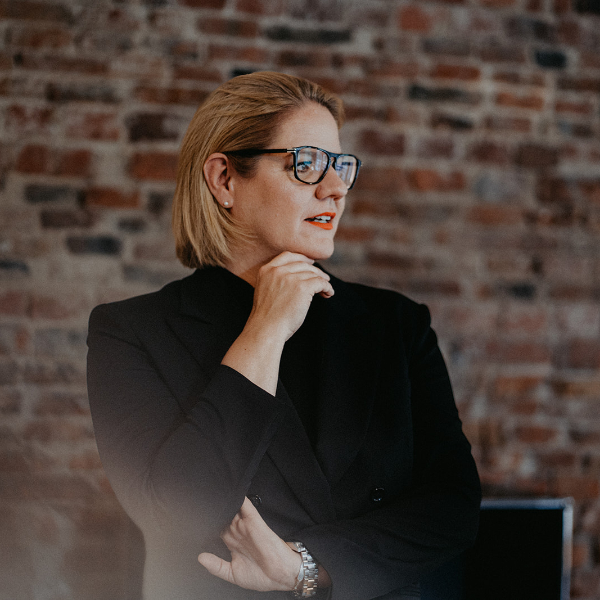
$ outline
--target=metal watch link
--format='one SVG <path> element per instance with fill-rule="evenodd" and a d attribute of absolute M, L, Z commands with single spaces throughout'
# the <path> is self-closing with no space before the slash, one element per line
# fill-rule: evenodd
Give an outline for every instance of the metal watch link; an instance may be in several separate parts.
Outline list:
<path fill-rule="evenodd" d="M 302 563 L 298 575 L 298 581 L 293 591 L 294 597 L 305 598 L 315 596 L 318 582 L 318 567 L 315 561 L 302 542 L 291 542 L 293 549 L 301 555 Z"/>

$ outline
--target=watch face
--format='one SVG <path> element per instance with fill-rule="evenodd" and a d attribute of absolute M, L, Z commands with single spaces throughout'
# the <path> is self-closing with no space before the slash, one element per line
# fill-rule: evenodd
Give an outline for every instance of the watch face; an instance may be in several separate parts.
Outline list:
<path fill-rule="evenodd" d="M 295 542 L 292 542 L 297 552 L 301 552 L 305 550 L 305 548 L 302 542 L 293 541 Z"/>

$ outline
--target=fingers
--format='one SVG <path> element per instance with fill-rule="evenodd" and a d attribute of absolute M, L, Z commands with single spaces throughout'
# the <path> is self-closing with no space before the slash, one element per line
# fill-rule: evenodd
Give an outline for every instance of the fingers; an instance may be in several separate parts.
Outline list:
<path fill-rule="evenodd" d="M 198 562 L 208 570 L 213 575 L 234 584 L 234 580 L 231 563 L 224 560 L 211 553 L 201 553 L 198 557 Z"/>

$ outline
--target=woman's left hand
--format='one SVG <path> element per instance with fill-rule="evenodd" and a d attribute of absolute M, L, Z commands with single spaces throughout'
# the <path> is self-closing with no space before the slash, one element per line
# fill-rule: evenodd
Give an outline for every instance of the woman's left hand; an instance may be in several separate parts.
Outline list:
<path fill-rule="evenodd" d="M 297 582 L 297 577 L 302 560 L 300 555 L 289 547 L 282 539 L 269 528 L 249 499 L 245 498 L 244 503 L 228 527 L 220 534 L 231 553 L 231 562 L 226 561 L 210 553 L 201 553 L 197 559 L 211 574 L 243 588 L 261 591 L 291 591 Z"/>

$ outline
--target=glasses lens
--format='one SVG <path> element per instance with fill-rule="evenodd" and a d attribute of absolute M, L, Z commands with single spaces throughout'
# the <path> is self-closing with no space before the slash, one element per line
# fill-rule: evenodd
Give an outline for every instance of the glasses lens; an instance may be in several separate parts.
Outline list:
<path fill-rule="evenodd" d="M 358 165 L 357 158 L 352 155 L 343 154 L 337 157 L 335 168 L 338 175 L 346 185 L 350 188 L 355 181 Z"/>
<path fill-rule="evenodd" d="M 306 147 L 298 150 L 296 172 L 299 179 L 304 182 L 309 183 L 313 183 L 317 182 L 327 168 L 328 162 L 328 158 L 327 154 L 316 148 Z"/>

